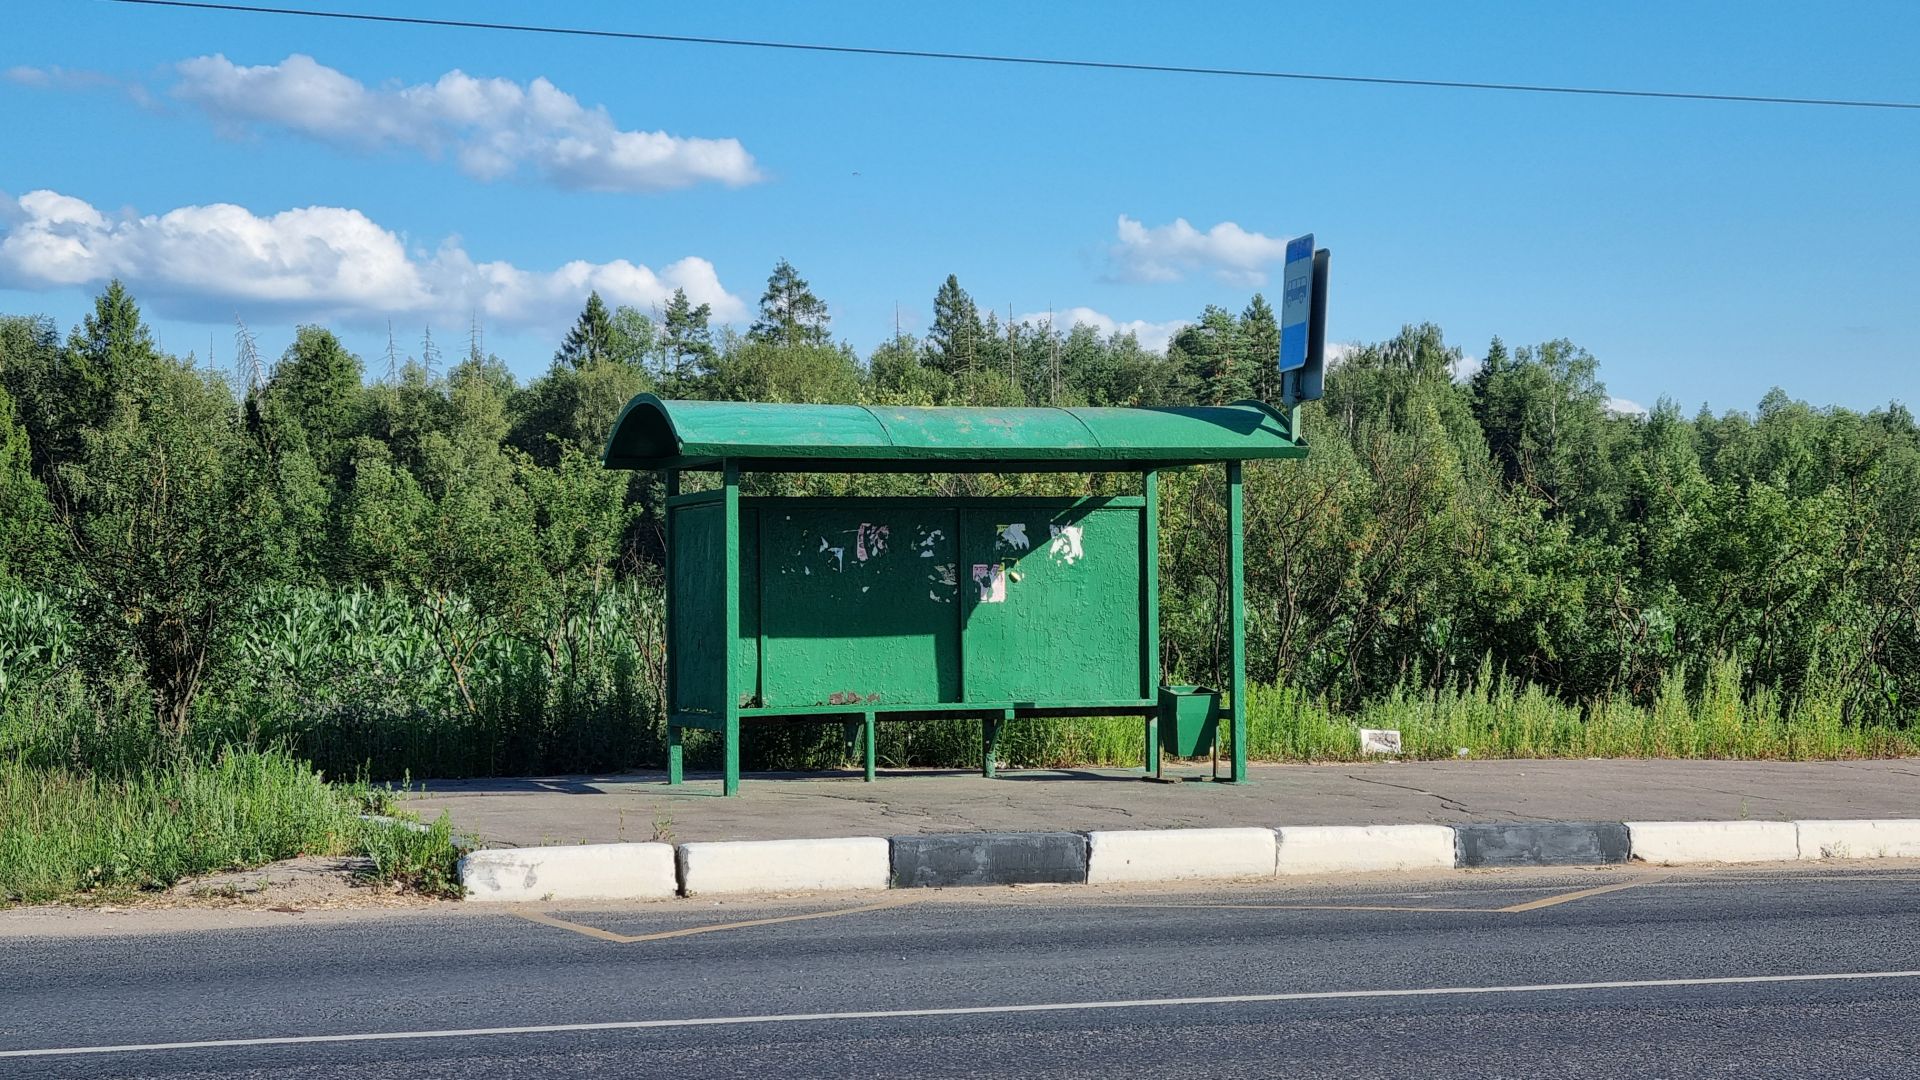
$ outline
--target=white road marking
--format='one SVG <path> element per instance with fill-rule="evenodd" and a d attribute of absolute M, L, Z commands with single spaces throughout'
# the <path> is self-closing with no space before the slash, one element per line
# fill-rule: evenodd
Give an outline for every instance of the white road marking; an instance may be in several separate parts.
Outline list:
<path fill-rule="evenodd" d="M 1 1058 L 434 1039 L 479 1036 L 523 1035 L 766 1024 L 940 1017 L 1237 1004 L 1529 993 L 1903 979 L 1920 978 L 1920 970 L 1831 973 L 1586 982 L 1578 983 L 1329 991 L 911 1009 L 644 1020 L 459 1029 L 246 1038 L 163 1043 L 83 1046 L 0 1051 Z"/>

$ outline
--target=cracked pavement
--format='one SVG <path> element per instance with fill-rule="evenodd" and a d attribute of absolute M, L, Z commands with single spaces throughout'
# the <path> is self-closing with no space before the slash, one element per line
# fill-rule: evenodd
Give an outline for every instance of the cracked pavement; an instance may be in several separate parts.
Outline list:
<path fill-rule="evenodd" d="M 676 842 L 961 832 L 1510 821 L 1765 820 L 1920 817 L 1920 762 L 1908 760 L 1827 762 L 1583 760 L 1445 761 L 1322 765 L 1253 765 L 1247 786 L 1146 782 L 1136 769 L 1005 770 L 992 781 L 969 771 L 891 770 L 869 785 L 856 774 L 748 774 L 738 798 L 719 798 L 717 779 L 695 775 L 680 789 L 669 789 L 660 773 L 428 782 L 406 805 L 429 820 L 446 810 L 456 828 L 492 844 L 517 846 L 666 839 Z M 1203 764 L 1168 767 L 1168 775 L 1202 776 Z"/>

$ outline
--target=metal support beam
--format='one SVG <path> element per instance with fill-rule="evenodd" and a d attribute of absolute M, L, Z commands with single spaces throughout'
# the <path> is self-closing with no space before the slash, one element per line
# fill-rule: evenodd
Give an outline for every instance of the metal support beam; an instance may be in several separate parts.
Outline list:
<path fill-rule="evenodd" d="M 877 731 L 876 714 L 872 711 L 866 711 L 864 715 L 864 778 L 866 782 L 874 782 L 876 773 L 877 754 L 876 737 Z"/>
<path fill-rule="evenodd" d="M 721 679 L 725 714 L 723 785 L 723 796 L 737 795 L 740 784 L 740 688 L 735 685 L 736 657 L 740 650 L 740 565 L 741 537 L 739 494 L 740 469 L 737 462 L 728 460 L 723 467 L 724 605 L 725 661 Z"/>
<path fill-rule="evenodd" d="M 664 712 L 667 716 L 666 731 L 666 746 L 668 786 L 677 786 L 683 783 L 682 731 L 673 724 L 671 714 L 680 705 L 674 666 L 675 656 L 667 656 Z M 664 502 L 660 509 L 663 528 L 665 555 L 663 562 L 666 585 L 664 629 L 666 641 L 674 641 L 674 590 L 672 584 L 673 541 L 673 509 Z M 665 474 L 665 492 L 669 499 L 678 494 L 680 486 L 679 470 L 667 470 Z"/>
<path fill-rule="evenodd" d="M 1228 689 L 1231 696 L 1232 783 L 1240 784 L 1248 782 L 1247 764 L 1248 716 L 1246 677 L 1242 461 L 1230 461 L 1226 463 L 1229 546 L 1229 616 L 1227 628 L 1231 645 L 1231 669 Z"/>
<path fill-rule="evenodd" d="M 1157 472 L 1149 471 L 1142 474 L 1143 496 L 1141 559 L 1143 568 L 1142 667 L 1143 677 L 1142 698 L 1156 699 L 1160 680 L 1158 544 L 1158 514 L 1159 508 Z M 1160 767 L 1160 753 L 1157 718 L 1149 715 L 1145 725 L 1144 771 L 1158 775 Z"/>

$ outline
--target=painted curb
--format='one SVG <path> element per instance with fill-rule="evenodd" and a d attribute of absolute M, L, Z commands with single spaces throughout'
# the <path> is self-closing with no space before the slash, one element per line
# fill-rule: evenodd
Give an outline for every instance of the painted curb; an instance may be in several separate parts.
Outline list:
<path fill-rule="evenodd" d="M 1296 875 L 1425 869 L 1452 869 L 1455 864 L 1455 841 L 1453 828 L 1440 825 L 1380 825 L 1372 826 L 1333 826 L 1283 827 L 1276 830 L 1278 841 L 1276 872 L 1281 875 Z"/>
<path fill-rule="evenodd" d="M 1240 879 L 1295 875 L 1491 867 L 1611 865 L 1633 860 L 1665 865 L 1920 858 L 1920 819 L 1859 819 L 1855 820 L 1642 822 L 1545 822 L 1094 831 L 1090 832 L 958 833 L 771 841 L 606 844 L 476 850 L 459 860 L 458 875 L 471 900 L 505 902 L 665 898 L 670 896 L 1030 884 L 1088 884 Z"/>
<path fill-rule="evenodd" d="M 1697 822 L 1628 822 L 1632 858 L 1663 865 L 1754 862 L 1797 861 L 1800 857 L 1799 830 L 1795 822 L 1727 821 Z"/>
<path fill-rule="evenodd" d="M 932 834 L 893 837 L 891 841 L 892 885 L 896 888 L 1038 884 L 1084 884 L 1088 881 L 1089 843 L 1086 835 L 1070 832 L 1040 832 L 1032 833 Z"/>
<path fill-rule="evenodd" d="M 1551 822 L 1543 823 L 1479 823 L 1453 826 L 1456 865 L 1465 868 L 1514 866 L 1597 865 L 1625 863 L 1631 858 L 1630 837 L 1626 824 L 1616 822 Z"/>
<path fill-rule="evenodd" d="M 886 838 L 857 837 L 826 839 L 687 843 L 678 846 L 679 884 L 686 895 L 845 890 L 884 890 L 891 884 L 890 843 Z"/>
<path fill-rule="evenodd" d="M 1797 821 L 1799 857 L 1803 860 L 1894 858 L 1920 858 L 1920 819 L 1861 819 L 1854 820 Z"/>
<path fill-rule="evenodd" d="M 1089 832 L 1088 884 L 1272 877 L 1275 872 L 1278 839 L 1271 828 L 1207 828 L 1191 829 Z"/>
<path fill-rule="evenodd" d="M 465 854 L 458 863 L 458 874 L 470 900 L 489 902 L 602 899 L 654 899 L 675 896 L 677 889 L 674 846 L 664 843 L 619 843 L 557 847 L 486 849 Z"/>

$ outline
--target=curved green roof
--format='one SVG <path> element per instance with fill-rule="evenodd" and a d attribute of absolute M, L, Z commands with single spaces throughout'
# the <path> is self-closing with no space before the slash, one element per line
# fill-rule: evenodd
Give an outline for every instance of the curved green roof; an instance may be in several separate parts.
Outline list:
<path fill-rule="evenodd" d="M 780 404 L 721 401 L 667 400 L 643 393 L 627 404 L 609 437 L 603 463 L 613 469 L 678 469 L 710 467 L 730 458 L 748 469 L 786 471 L 1116 471 L 1233 460 L 1305 457 L 1306 446 L 1292 438 L 1282 414 L 1256 401 L 1229 405 L 1156 408 L 987 408 Z"/>

